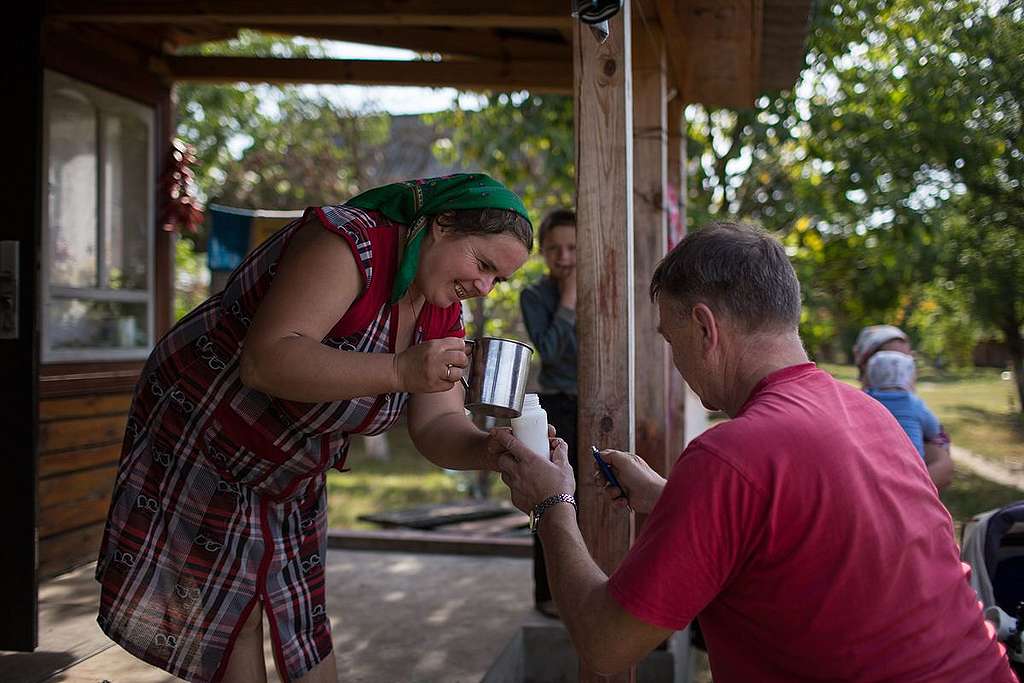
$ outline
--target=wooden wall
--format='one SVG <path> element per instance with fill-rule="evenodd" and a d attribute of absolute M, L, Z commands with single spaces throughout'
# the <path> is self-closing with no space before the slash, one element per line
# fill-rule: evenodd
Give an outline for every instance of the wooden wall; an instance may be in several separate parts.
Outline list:
<path fill-rule="evenodd" d="M 116 364 L 97 365 L 72 369 L 58 365 L 44 367 L 40 385 L 39 432 L 39 572 L 42 577 L 50 576 L 95 559 L 102 533 L 114 480 L 131 396 L 130 391 L 138 374 L 138 365 Z"/>
<path fill-rule="evenodd" d="M 51 576 L 96 559 L 115 477 L 132 391 L 143 363 L 139 362 L 48 363 L 39 368 L 38 496 L 39 577 Z M 160 52 L 159 40 L 150 29 L 104 30 L 49 21 L 44 23 L 42 58 L 45 67 L 154 107 L 156 119 L 155 177 L 160 178 L 173 128 L 170 82 L 149 70 L 150 57 Z M 160 339 L 173 321 L 173 236 L 158 229 L 155 248 L 155 338 Z M 158 213 L 163 197 L 157 196 L 154 205 Z"/>

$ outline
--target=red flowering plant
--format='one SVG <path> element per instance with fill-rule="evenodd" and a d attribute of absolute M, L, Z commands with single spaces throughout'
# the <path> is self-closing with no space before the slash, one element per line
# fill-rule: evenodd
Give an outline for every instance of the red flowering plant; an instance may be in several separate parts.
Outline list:
<path fill-rule="evenodd" d="M 191 167 L 197 160 L 194 148 L 175 137 L 172 141 L 165 165 L 165 169 L 158 182 L 159 197 L 163 200 L 158 223 L 164 231 L 171 231 L 196 233 L 204 218 L 202 206 L 192 193 L 194 174 Z"/>

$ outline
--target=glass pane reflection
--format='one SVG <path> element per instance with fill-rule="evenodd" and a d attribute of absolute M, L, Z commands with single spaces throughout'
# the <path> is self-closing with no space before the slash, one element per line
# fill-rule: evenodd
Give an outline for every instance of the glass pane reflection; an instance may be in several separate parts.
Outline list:
<path fill-rule="evenodd" d="M 72 298 L 52 298 L 49 307 L 49 325 L 48 329 L 50 348 L 57 350 L 65 350 L 85 348 L 108 348 L 138 349 L 149 347 L 147 324 L 147 304 L 143 302 L 120 302 L 100 301 Z"/>

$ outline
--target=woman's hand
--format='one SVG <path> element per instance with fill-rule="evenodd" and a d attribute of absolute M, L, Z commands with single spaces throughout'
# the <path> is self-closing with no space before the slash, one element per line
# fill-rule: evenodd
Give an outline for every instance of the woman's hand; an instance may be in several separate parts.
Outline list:
<path fill-rule="evenodd" d="M 464 340 L 457 337 L 448 337 L 413 345 L 395 355 L 395 369 L 399 390 L 413 394 L 443 392 L 448 390 L 462 378 L 469 361 Z"/>
<path fill-rule="evenodd" d="M 610 466 L 623 489 L 622 494 L 607 481 L 596 462 L 594 464 L 593 478 L 598 485 L 602 486 L 605 498 L 617 507 L 625 507 L 628 503 L 636 512 L 645 514 L 650 513 L 661 494 L 666 481 L 638 456 L 634 454 L 609 449 L 601 451 L 601 456 Z"/>

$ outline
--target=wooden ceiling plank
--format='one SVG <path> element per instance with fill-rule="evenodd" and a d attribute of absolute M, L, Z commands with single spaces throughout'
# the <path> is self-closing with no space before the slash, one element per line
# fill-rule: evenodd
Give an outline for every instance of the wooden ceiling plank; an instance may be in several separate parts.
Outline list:
<path fill-rule="evenodd" d="M 409 49 L 415 52 L 498 60 L 513 59 L 526 59 L 536 61 L 572 61 L 570 44 L 546 40 L 536 40 L 523 37 L 506 37 L 489 30 L 422 28 L 399 28 L 286 25 L 262 26 L 263 31 L 275 33 Z"/>
<path fill-rule="evenodd" d="M 331 0 L 308 0 L 283 6 L 278 0 L 219 0 L 215 5 L 201 0 L 150 0 L 144 3 L 127 0 L 52 0 L 47 7 L 47 16 L 67 21 L 110 23 L 157 23 L 172 24 L 208 21 L 253 26 L 268 24 L 399 26 L 423 26 L 541 28 L 563 29 L 571 25 L 567 4 L 545 0 L 517 0 L 513 2 L 458 0 L 347 0 L 344 4 Z"/>
<path fill-rule="evenodd" d="M 658 0 L 659 15 L 669 46 L 669 62 L 684 103 L 697 102 L 711 106 L 750 107 L 758 88 L 762 23 L 760 9 L 761 0 Z"/>
<path fill-rule="evenodd" d="M 169 56 L 154 60 L 153 68 L 168 78 L 179 81 L 212 83 L 254 82 L 415 86 L 422 87 L 451 87 L 469 90 L 492 90 L 505 91 L 525 89 L 537 92 L 568 93 L 572 91 L 573 76 L 571 63 L 526 61 L 504 62 L 452 62 L 266 58 Z"/>

